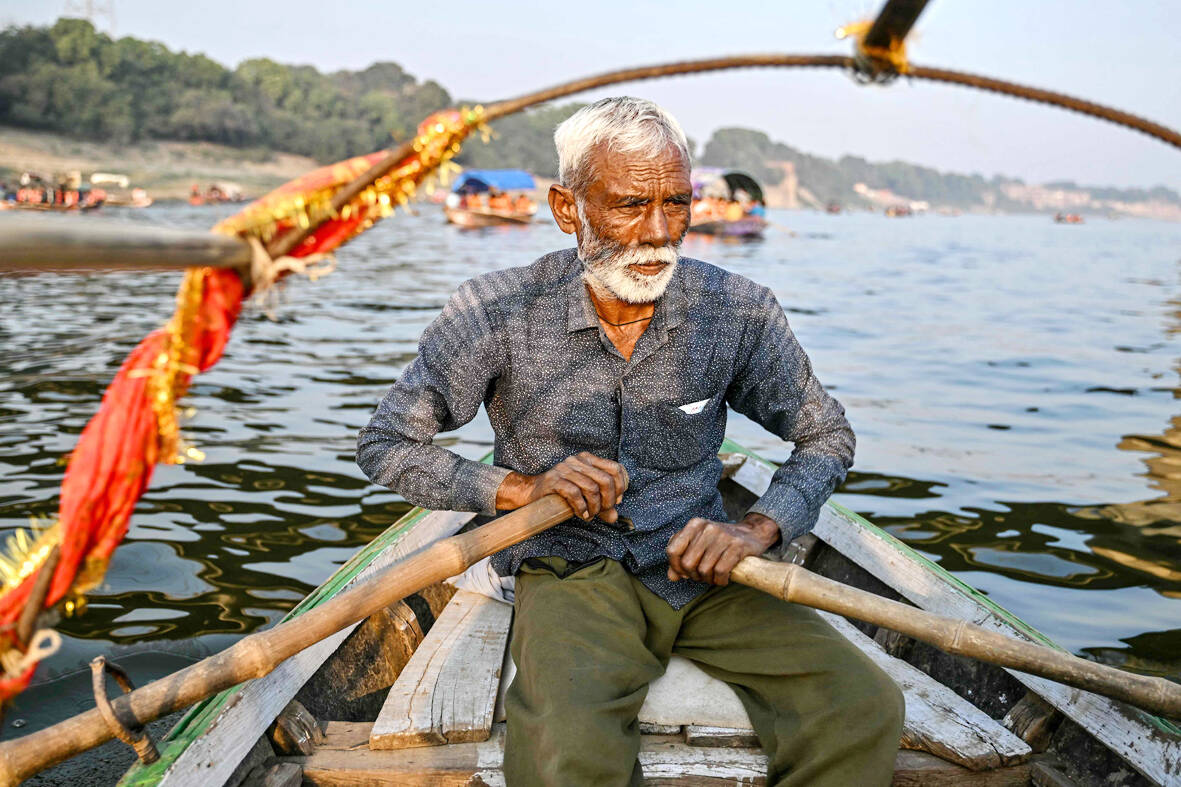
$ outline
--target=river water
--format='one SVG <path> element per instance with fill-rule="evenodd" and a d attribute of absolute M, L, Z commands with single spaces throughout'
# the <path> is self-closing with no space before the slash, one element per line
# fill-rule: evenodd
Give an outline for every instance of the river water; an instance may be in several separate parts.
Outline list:
<path fill-rule="evenodd" d="M 773 287 L 823 383 L 844 403 L 858 436 L 857 464 L 837 498 L 1000 602 L 1073 652 L 1181 679 L 1181 340 L 1181 226 L 1137 220 L 1093 220 L 1081 226 L 1054 225 L 1047 217 L 918 217 L 909 219 L 771 211 L 772 227 L 762 242 L 726 243 L 689 237 L 682 250 Z M 2 737 L 22 734 L 91 706 L 85 663 L 97 653 L 113 654 L 140 682 L 169 672 L 273 621 L 409 508 L 397 495 L 368 483 L 353 463 L 355 433 L 416 351 L 417 338 L 461 280 L 572 244 L 547 220 L 526 228 L 463 231 L 445 224 L 436 208 L 425 205 L 416 216 L 397 214 L 339 251 L 337 272 L 317 281 L 292 280 L 271 309 L 250 308 L 238 323 L 224 359 L 191 386 L 184 432 L 206 455 L 204 462 L 159 467 L 105 578 L 83 614 L 62 621 L 65 649 L 41 667 L 37 683 L 8 714 Z M 0 278 L 0 533 L 54 513 L 65 457 L 127 351 L 170 315 L 179 273 L 108 273 Z M 206 229 L 230 209 L 163 206 L 140 211 L 107 210 L 91 219 Z M 730 434 L 770 459 L 783 460 L 791 448 L 740 416 L 732 416 Z M 492 433 L 483 415 L 440 442 L 474 459 L 490 450 Z"/>

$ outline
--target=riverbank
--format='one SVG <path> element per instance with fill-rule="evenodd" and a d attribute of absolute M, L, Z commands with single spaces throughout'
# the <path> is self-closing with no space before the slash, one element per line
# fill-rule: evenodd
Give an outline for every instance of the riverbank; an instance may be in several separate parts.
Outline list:
<path fill-rule="evenodd" d="M 205 186 L 214 181 L 231 181 L 240 185 L 246 197 L 257 197 L 282 183 L 319 166 L 318 162 L 308 157 L 257 149 L 242 149 L 204 142 L 146 141 L 126 145 L 92 142 L 52 133 L 0 126 L 0 180 L 10 181 L 26 170 L 50 176 L 56 173 L 80 171 L 85 179 L 95 172 L 110 172 L 129 176 L 132 186 L 146 189 L 152 198 L 158 200 L 187 199 L 193 183 Z"/>

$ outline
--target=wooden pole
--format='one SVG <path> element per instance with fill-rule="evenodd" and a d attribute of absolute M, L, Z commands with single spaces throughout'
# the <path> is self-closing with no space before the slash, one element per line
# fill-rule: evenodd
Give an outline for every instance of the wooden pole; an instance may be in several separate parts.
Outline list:
<path fill-rule="evenodd" d="M 284 660 L 344 628 L 432 584 L 463 572 L 473 563 L 571 517 L 571 509 L 559 496 L 549 495 L 474 530 L 445 539 L 389 567 L 373 577 L 317 607 L 271 629 L 247 636 L 223 651 L 111 701 L 114 713 L 130 727 L 142 725 L 245 681 L 268 674 Z M 35 733 L 0 744 L 0 786 L 13 787 L 26 778 L 69 757 L 99 745 L 114 737 L 98 709 L 93 709 Z"/>
<path fill-rule="evenodd" d="M 731 579 L 785 600 L 886 627 L 930 644 L 946 652 L 1021 671 L 1120 700 L 1170 718 L 1181 718 L 1181 686 L 1163 678 L 1139 675 L 1082 659 L 1071 654 L 983 628 L 964 621 L 942 616 L 819 576 L 797 565 L 747 557 L 731 572 Z"/>
<path fill-rule="evenodd" d="M 89 217 L 47 216 L 22 216 L 4 216 L 0 221 L 0 272 L 46 272 L 130 269 L 169 270 L 197 266 L 238 269 L 249 275 L 252 257 L 250 245 L 242 239 L 201 231 L 197 232 L 122 222 L 99 221 Z"/>

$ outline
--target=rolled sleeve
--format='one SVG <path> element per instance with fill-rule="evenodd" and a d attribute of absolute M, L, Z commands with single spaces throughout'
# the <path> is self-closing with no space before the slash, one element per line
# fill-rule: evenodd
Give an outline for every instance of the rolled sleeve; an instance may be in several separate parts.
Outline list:
<path fill-rule="evenodd" d="M 774 474 L 767 492 L 749 509 L 777 522 L 782 536 L 781 547 L 813 529 L 822 506 L 845 477 L 854 460 L 855 437 L 840 403 L 825 391 L 814 374 L 810 361 L 794 335 L 781 308 L 771 291 L 763 289 L 760 297 L 744 309 L 747 321 L 740 347 L 740 366 L 728 394 L 729 405 L 795 446 L 790 457 Z"/>

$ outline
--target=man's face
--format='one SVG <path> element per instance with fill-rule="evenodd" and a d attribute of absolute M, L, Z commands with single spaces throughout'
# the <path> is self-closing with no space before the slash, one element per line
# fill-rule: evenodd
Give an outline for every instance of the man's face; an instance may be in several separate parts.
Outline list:
<path fill-rule="evenodd" d="M 660 297 L 675 271 L 677 251 L 689 225 L 692 186 L 690 180 L 688 163 L 675 146 L 671 144 L 657 157 L 640 154 L 613 152 L 600 146 L 592 154 L 590 164 L 594 179 L 587 188 L 579 207 L 579 253 L 591 277 L 618 299 L 634 303 L 652 302 Z"/>

